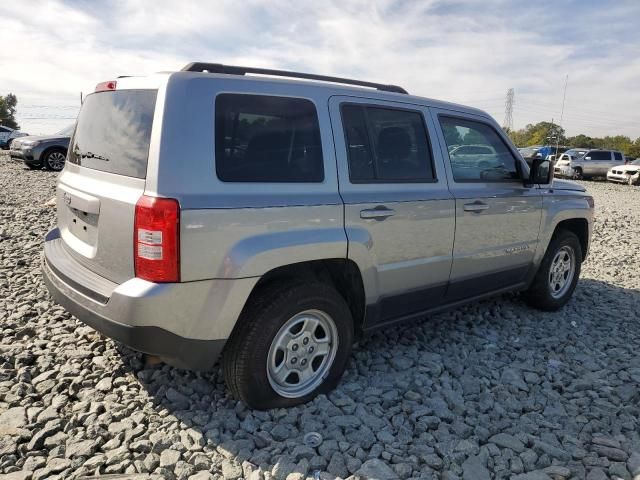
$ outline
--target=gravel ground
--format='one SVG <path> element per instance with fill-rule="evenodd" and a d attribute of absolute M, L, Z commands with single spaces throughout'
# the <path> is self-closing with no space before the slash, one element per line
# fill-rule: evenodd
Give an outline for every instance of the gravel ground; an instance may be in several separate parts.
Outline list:
<path fill-rule="evenodd" d="M 543 313 L 527 308 L 517 296 L 504 296 L 436 316 L 420 324 L 387 330 L 361 341 L 339 389 L 302 407 L 264 412 L 251 411 L 227 396 L 219 370 L 200 375 L 163 366 L 145 366 L 143 357 L 87 328 L 50 301 L 40 277 L 39 260 L 43 235 L 54 223 L 54 209 L 43 205 L 54 193 L 55 173 L 29 170 L 0 156 L 0 479 L 75 478 L 109 473 L 143 474 L 126 478 L 231 479 L 288 479 L 349 477 L 470 479 L 629 478 L 640 470 L 640 365 L 639 304 L 640 259 L 636 249 L 640 239 L 640 188 L 585 182 L 596 201 L 597 215 L 594 242 L 574 299 L 559 313 Z M 308 432 L 318 432 L 323 440 L 316 448 L 303 440 Z"/>

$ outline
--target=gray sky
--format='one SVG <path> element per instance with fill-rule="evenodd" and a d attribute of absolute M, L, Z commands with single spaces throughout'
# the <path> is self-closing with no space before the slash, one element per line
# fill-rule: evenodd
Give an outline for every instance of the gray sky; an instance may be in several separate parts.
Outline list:
<path fill-rule="evenodd" d="M 486 110 L 502 123 L 507 88 L 515 88 L 514 127 L 545 120 L 559 122 L 565 76 L 569 78 L 563 125 L 569 135 L 583 133 L 594 136 L 622 134 L 640 137 L 640 1 L 501 1 L 387 1 L 371 2 L 355 0 L 302 2 L 286 0 L 213 1 L 129 0 L 95 2 L 87 0 L 36 0 L 25 2 L 3 2 L 0 44 L 0 94 L 13 93 L 19 97 L 19 124 L 29 133 L 50 133 L 72 123 L 78 110 L 80 92 L 91 92 L 96 83 L 123 75 L 142 75 L 158 71 L 176 70 L 192 60 L 299 70 L 402 85 L 414 94 L 472 105 Z"/>

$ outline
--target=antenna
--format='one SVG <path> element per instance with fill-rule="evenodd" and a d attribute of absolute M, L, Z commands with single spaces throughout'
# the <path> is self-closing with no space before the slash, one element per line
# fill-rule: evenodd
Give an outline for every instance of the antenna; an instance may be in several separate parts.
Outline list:
<path fill-rule="evenodd" d="M 559 128 L 562 124 L 566 97 L 567 86 L 568 82 L 568 73 L 565 78 L 565 81 L 564 90 L 562 103 L 561 112 L 559 124 Z M 556 147 L 556 157 L 559 145 L 559 135 L 557 136 Z"/>
<path fill-rule="evenodd" d="M 503 128 L 509 131 L 513 130 L 513 109 L 515 102 L 515 95 L 514 88 L 509 88 L 507 92 L 505 103 L 505 116 L 503 124 Z"/>

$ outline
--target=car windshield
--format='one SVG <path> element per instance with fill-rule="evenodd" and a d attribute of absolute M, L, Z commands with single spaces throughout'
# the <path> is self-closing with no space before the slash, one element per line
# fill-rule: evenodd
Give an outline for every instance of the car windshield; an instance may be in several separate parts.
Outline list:
<path fill-rule="evenodd" d="M 572 158 L 579 158 L 583 156 L 584 156 L 587 151 L 588 150 L 578 150 L 573 149 L 565 151 L 565 154 L 570 156 Z"/>
<path fill-rule="evenodd" d="M 632 165 L 640 165 L 640 158 L 638 159 L 637 159 L 631 162 Z"/>
<path fill-rule="evenodd" d="M 69 136 L 69 138 L 72 134 L 75 126 L 75 124 L 72 124 L 64 128 L 57 132 L 56 133 L 55 135 L 64 136 Z"/>
<path fill-rule="evenodd" d="M 536 154 L 539 149 L 540 148 L 520 148 L 519 150 L 522 156 L 526 158 L 532 157 Z"/>

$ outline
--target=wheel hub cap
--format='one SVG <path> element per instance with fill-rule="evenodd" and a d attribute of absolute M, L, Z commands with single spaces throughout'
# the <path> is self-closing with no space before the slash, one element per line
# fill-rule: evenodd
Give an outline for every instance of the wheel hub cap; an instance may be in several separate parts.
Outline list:
<path fill-rule="evenodd" d="M 338 343 L 338 336 L 335 322 L 327 313 L 319 310 L 308 310 L 295 315 L 284 324 L 273 339 L 267 358 L 267 374 L 269 382 L 276 393 L 287 398 L 297 398 L 307 395 L 320 385 L 328 373 L 336 354 Z"/>
<path fill-rule="evenodd" d="M 564 246 L 557 251 L 552 261 L 549 274 L 549 286 L 551 294 L 553 298 L 559 298 L 563 296 L 570 287 L 575 273 L 575 253 L 572 247 Z"/>
<path fill-rule="evenodd" d="M 61 169 L 64 164 L 65 160 L 65 156 L 62 153 L 58 152 L 54 152 L 49 155 L 49 164 L 52 169 Z"/>

